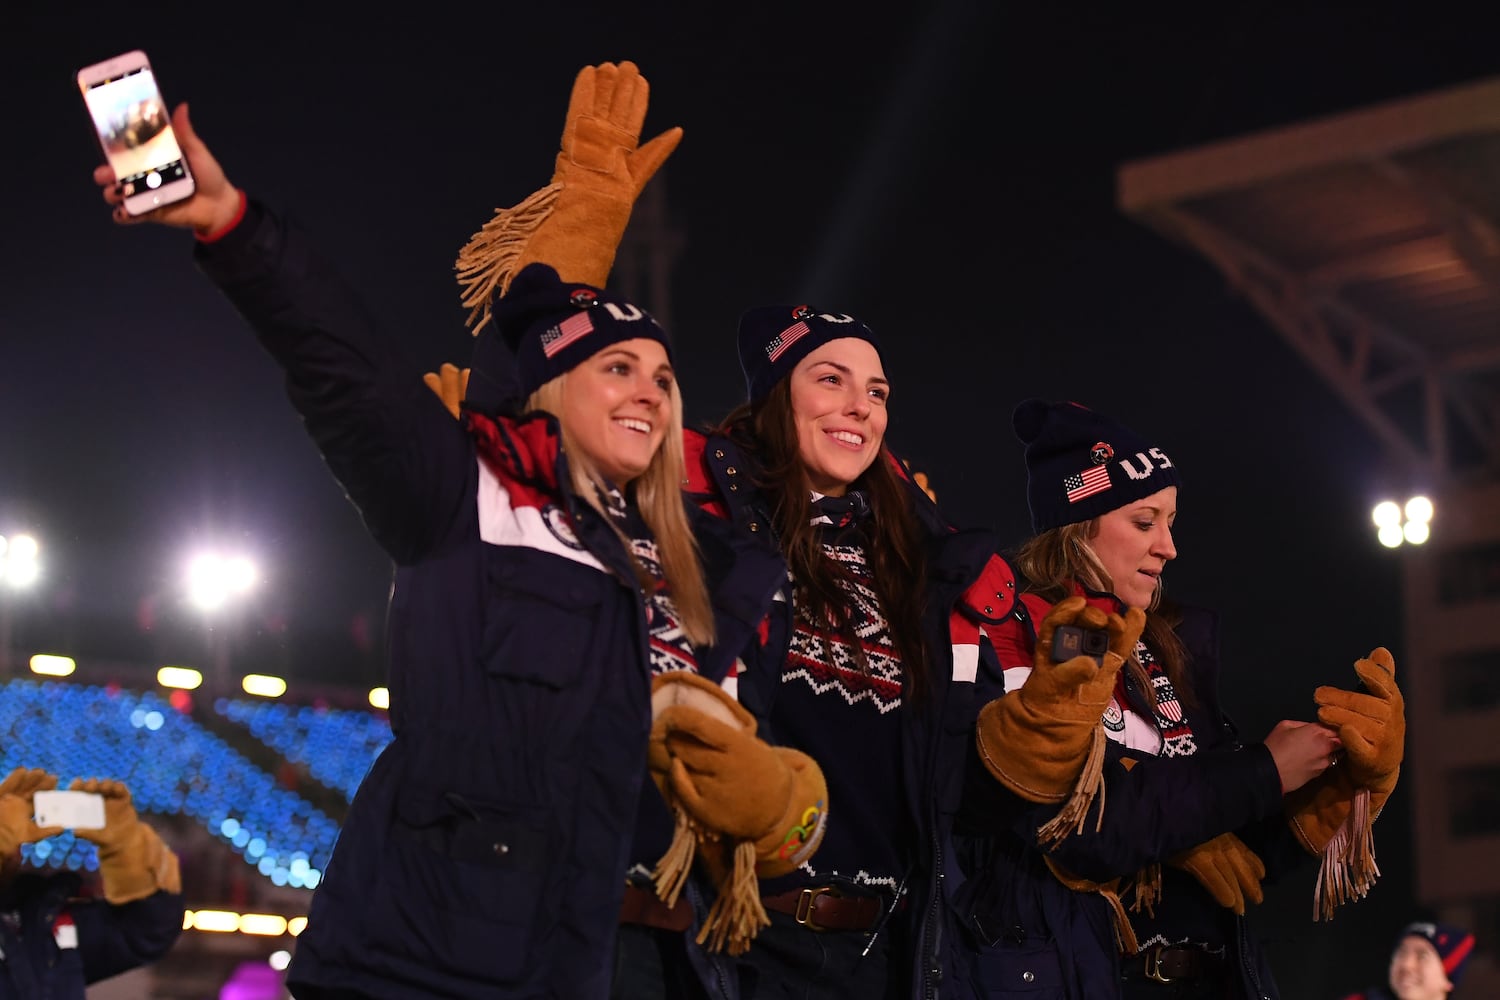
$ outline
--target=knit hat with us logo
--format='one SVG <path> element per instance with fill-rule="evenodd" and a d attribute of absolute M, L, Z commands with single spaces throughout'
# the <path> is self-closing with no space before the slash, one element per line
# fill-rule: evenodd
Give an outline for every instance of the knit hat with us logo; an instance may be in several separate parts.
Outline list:
<path fill-rule="evenodd" d="M 1013 413 L 1014 431 L 1024 444 L 1028 475 L 1028 501 L 1035 533 L 1091 519 L 1144 498 L 1170 486 L 1181 486 L 1177 468 L 1163 451 L 1112 418 L 1076 403 L 1030 399 L 1020 404 Z"/>
<path fill-rule="evenodd" d="M 758 403 L 809 354 L 822 345 L 834 340 L 851 337 L 867 341 L 880 354 L 882 349 L 870 328 L 848 314 L 824 312 L 807 305 L 769 306 L 753 308 L 743 313 L 738 330 L 738 352 L 746 380 L 749 402 Z"/>
<path fill-rule="evenodd" d="M 528 397 L 543 384 L 567 372 L 611 344 L 641 338 L 659 341 L 671 358 L 671 345 L 666 333 L 646 311 L 599 288 L 585 284 L 561 281 L 553 268 L 539 262 L 527 266 L 514 277 L 505 295 L 494 301 L 492 308 L 493 328 L 515 354 L 522 396 Z"/>

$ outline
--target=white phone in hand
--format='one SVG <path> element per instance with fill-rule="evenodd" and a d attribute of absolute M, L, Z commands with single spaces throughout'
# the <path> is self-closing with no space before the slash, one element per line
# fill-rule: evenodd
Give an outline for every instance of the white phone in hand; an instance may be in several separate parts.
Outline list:
<path fill-rule="evenodd" d="M 102 829 L 105 825 L 105 811 L 103 797 L 97 793 L 68 790 L 37 791 L 33 795 L 34 819 L 38 827 L 60 827 L 68 829 Z"/>
<path fill-rule="evenodd" d="M 76 77 L 102 149 L 125 193 L 124 206 L 129 215 L 140 215 L 192 195 L 196 188 L 170 122 L 171 111 L 164 101 L 146 55 L 138 49 L 82 69 Z"/>

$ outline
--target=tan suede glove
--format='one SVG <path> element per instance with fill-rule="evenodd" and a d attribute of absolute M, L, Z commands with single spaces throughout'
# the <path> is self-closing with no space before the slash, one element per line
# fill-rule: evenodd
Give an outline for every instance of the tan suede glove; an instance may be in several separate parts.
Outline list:
<path fill-rule="evenodd" d="M 450 363 L 443 363 L 438 372 L 423 373 L 423 381 L 438 397 L 454 418 L 461 417 L 461 404 L 466 395 L 470 371 L 469 367 L 461 369 Z"/>
<path fill-rule="evenodd" d="M 760 928 L 770 923 L 760 902 L 758 878 L 787 874 L 812 855 L 822 840 L 827 816 L 827 786 L 820 768 L 810 757 L 790 748 L 770 746 L 756 736 L 755 719 L 718 685 L 690 671 L 673 671 L 653 679 L 653 725 L 648 748 L 648 768 L 678 820 L 673 843 L 653 872 L 659 897 L 674 904 L 695 855 L 700 855 L 719 893 L 698 934 L 698 943 L 734 954 L 743 954 Z"/>
<path fill-rule="evenodd" d="M 575 79 L 551 184 L 513 208 L 501 210 L 461 251 L 456 264 L 465 306 L 471 310 L 470 323 L 476 333 L 488 319 L 490 299 L 508 289 L 510 278 L 531 262 L 550 264 L 565 282 L 581 282 L 600 287 L 605 285 L 637 196 L 681 140 L 682 129 L 673 127 L 641 146 L 639 140 L 649 101 L 649 85 L 633 62 L 583 67 Z"/>
<path fill-rule="evenodd" d="M 820 767 L 806 755 L 791 748 L 771 746 L 757 737 L 755 719 L 718 685 L 694 673 L 678 671 L 658 678 L 658 691 L 664 684 L 700 692 L 704 697 L 690 696 L 661 708 L 653 724 L 651 760 L 660 766 L 665 752 L 665 778 L 671 794 L 701 827 L 737 840 L 754 841 L 757 876 L 772 877 L 788 873 L 813 853 L 822 835 L 828 791 Z"/>
<path fill-rule="evenodd" d="M 33 794 L 38 791 L 55 789 L 57 777 L 42 769 L 16 768 L 0 784 L 0 862 L 18 858 L 22 844 L 33 843 L 64 832 L 62 827 L 38 827 L 34 820 Z"/>
<path fill-rule="evenodd" d="M 1240 915 L 1244 915 L 1246 900 L 1257 905 L 1263 901 L 1261 882 L 1265 879 L 1266 870 L 1260 858 L 1233 833 L 1225 833 L 1167 860 L 1169 865 L 1188 872 L 1206 889 L 1219 905 Z"/>
<path fill-rule="evenodd" d="M 1372 819 L 1377 816 L 1396 784 L 1404 754 L 1405 721 L 1403 696 L 1394 679 L 1395 664 L 1392 655 L 1384 647 L 1376 647 L 1368 657 L 1355 661 L 1355 670 L 1365 692 L 1349 691 L 1330 686 L 1319 687 L 1314 693 L 1320 722 L 1338 729 L 1350 779 L 1358 786 L 1369 789 L 1372 794 Z"/>
<path fill-rule="evenodd" d="M 1380 874 L 1374 856 L 1373 824 L 1396 785 L 1404 752 L 1404 700 L 1394 680 L 1395 662 L 1387 649 L 1378 646 L 1367 657 L 1356 661 L 1355 670 L 1366 690 L 1362 693 L 1325 686 L 1315 690 L 1320 722 L 1337 727 L 1344 746 L 1344 757 L 1318 777 L 1285 797 L 1289 826 L 1305 850 L 1322 859 L 1314 897 L 1315 919 L 1330 920 L 1339 905 L 1364 897 Z"/>
<path fill-rule="evenodd" d="M 106 900 L 116 905 L 146 898 L 161 890 L 179 894 L 182 890 L 178 858 L 152 828 L 139 820 L 127 788 L 122 782 L 112 780 L 75 778 L 69 787 L 73 790 L 96 793 L 103 796 L 106 820 L 104 828 L 93 830 L 75 830 L 75 836 L 98 845 L 100 873 Z"/>
<path fill-rule="evenodd" d="M 1111 700 L 1120 668 L 1133 651 L 1145 623 L 1145 613 L 1132 607 L 1121 617 L 1087 605 L 1079 595 L 1057 603 L 1039 626 L 1032 671 L 1020 689 L 988 702 L 979 714 L 976 738 L 981 759 L 995 778 L 1017 795 L 1031 802 L 1054 803 L 1070 798 L 1101 735 L 1100 718 Z M 1109 648 L 1101 663 L 1082 655 L 1057 664 L 1051 658 L 1054 632 L 1062 624 L 1109 631 Z"/>

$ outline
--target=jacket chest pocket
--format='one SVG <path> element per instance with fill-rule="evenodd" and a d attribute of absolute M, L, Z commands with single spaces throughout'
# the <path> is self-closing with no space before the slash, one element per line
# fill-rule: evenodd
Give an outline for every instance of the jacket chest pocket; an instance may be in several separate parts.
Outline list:
<path fill-rule="evenodd" d="M 563 560 L 509 560 L 491 557 L 487 570 L 488 592 L 483 640 L 485 669 L 491 677 L 530 683 L 559 690 L 578 681 L 587 665 L 607 587 L 616 585 L 603 573 L 585 566 L 549 565 Z"/>

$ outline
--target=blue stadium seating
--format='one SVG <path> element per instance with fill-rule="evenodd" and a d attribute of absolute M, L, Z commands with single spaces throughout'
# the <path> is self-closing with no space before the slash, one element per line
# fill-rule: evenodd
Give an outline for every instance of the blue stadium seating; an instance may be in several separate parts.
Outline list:
<path fill-rule="evenodd" d="M 245 759 L 241 754 L 155 693 L 17 678 L 0 684 L 0 776 L 19 766 L 44 768 L 58 775 L 62 788 L 74 777 L 104 777 L 125 781 L 140 812 L 180 813 L 198 820 L 276 885 L 316 888 L 338 832 L 337 823 Z M 97 869 L 97 855 L 93 845 L 68 833 L 23 848 L 24 860 L 38 867 Z"/>
<path fill-rule="evenodd" d="M 321 783 L 340 792 L 351 801 L 358 786 L 377 756 L 393 740 L 388 720 L 364 711 L 289 705 L 283 703 L 220 698 L 213 707 L 218 714 L 247 728 L 253 736 L 288 759 L 306 766 L 310 774 Z"/>

